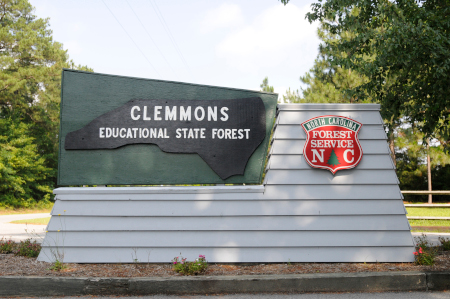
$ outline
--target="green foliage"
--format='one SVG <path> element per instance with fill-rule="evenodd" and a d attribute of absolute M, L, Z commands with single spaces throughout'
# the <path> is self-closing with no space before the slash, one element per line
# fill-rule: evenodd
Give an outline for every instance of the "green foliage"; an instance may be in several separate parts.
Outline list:
<path fill-rule="evenodd" d="M 56 183 L 61 77 L 62 68 L 75 68 L 90 71 L 87 67 L 75 66 L 73 62 L 68 60 L 68 55 L 60 43 L 53 41 L 48 19 L 38 19 L 33 13 L 33 8 L 27 0 L 0 0 L 0 120 L 2 120 L 1 132 L 3 137 L 6 130 L 23 132 L 23 136 L 15 139 L 2 140 L 2 157 L 0 169 L 12 186 L 3 186 L 3 195 L 0 199 L 0 204 L 4 206 L 21 207 L 28 207 L 31 203 L 41 201 L 48 202 L 51 193 L 49 191 Z M 24 158 L 27 152 L 31 154 L 30 159 Z M 4 149 L 5 143 L 11 149 Z M 0 180 L 7 180 L 3 176 Z M 11 147 L 18 148 L 14 151 Z M 25 171 L 25 167 L 30 169 Z"/>
<path fill-rule="evenodd" d="M 183 258 L 180 252 L 180 256 L 175 257 L 172 261 L 173 265 L 173 270 L 176 272 L 186 275 L 197 275 L 202 273 L 207 269 L 208 265 L 204 255 L 198 255 L 200 256 L 196 260 L 191 262 L 187 261 L 187 258 Z"/>
<path fill-rule="evenodd" d="M 31 242 L 31 239 L 26 239 L 28 240 L 22 241 L 18 244 L 17 249 L 15 252 L 15 255 L 29 257 L 38 257 L 39 254 L 42 246 L 35 241 Z"/>
<path fill-rule="evenodd" d="M 443 250 L 446 251 L 450 251 L 450 240 L 449 238 L 439 237 L 438 238 L 438 239 L 440 242 Z"/>
<path fill-rule="evenodd" d="M 327 32 L 341 36 L 337 43 L 325 43 L 328 53 L 340 53 L 328 60 L 332 65 L 355 71 L 367 78 L 366 82 L 355 88 L 346 88 L 346 94 L 358 101 L 369 95 L 373 101 L 381 104 L 383 117 L 391 121 L 406 117 L 412 123 L 416 124 L 418 130 L 424 133 L 424 139 L 439 136 L 441 143 L 447 147 L 450 136 L 450 103 L 448 99 L 450 76 L 450 24 L 449 20 L 450 6 L 449 1 L 403 0 L 392 1 L 384 0 L 375 2 L 364 0 L 329 0 L 312 5 L 312 12 L 306 15 L 310 22 L 320 20 Z"/>
<path fill-rule="evenodd" d="M 425 250 L 429 250 L 427 249 L 431 248 L 431 244 L 429 243 L 426 235 L 422 233 L 422 235 L 418 237 L 415 237 L 414 239 L 416 243 L 416 247 L 421 248 Z"/>
<path fill-rule="evenodd" d="M 15 242 L 11 240 L 7 240 L 3 238 L 1 239 L 0 240 L 0 253 L 5 254 L 13 253 L 16 246 L 16 244 Z"/>
<path fill-rule="evenodd" d="M 56 260 L 49 269 L 49 270 L 60 271 L 66 269 L 67 267 L 62 261 Z"/>
<path fill-rule="evenodd" d="M 261 91 L 272 93 L 274 93 L 274 88 L 273 86 L 269 86 L 268 79 L 268 77 L 265 77 L 263 80 L 262 84 L 260 85 Z"/>
<path fill-rule="evenodd" d="M 433 190 L 450 190 L 450 156 L 445 153 L 443 144 L 434 144 L 430 142 L 430 148 L 423 144 L 424 134 L 418 131 L 417 127 L 405 122 L 399 122 L 400 125 L 395 129 L 395 145 L 397 173 L 399 177 L 400 185 L 401 190 L 428 190 L 427 163 L 426 165 L 427 154 L 429 154 L 431 159 L 431 167 Z M 419 201 L 427 201 L 427 195 L 409 195 L 405 195 L 405 200 L 414 202 Z M 447 201 L 450 196 L 433 196 L 433 201 Z"/>
<path fill-rule="evenodd" d="M 432 248 L 423 249 L 422 247 L 419 247 L 419 250 L 413 253 L 415 256 L 415 263 L 418 265 L 434 265 L 435 263 L 436 252 L 437 251 Z"/>
<path fill-rule="evenodd" d="M 11 240 L 7 240 L 3 238 L 0 241 L 0 253 L 6 254 L 10 253 L 14 253 L 16 255 L 20 256 L 33 257 L 37 257 L 39 254 L 42 246 L 35 241 L 32 242 L 31 239 L 28 239 L 19 243 L 17 243 Z"/>
<path fill-rule="evenodd" d="M 435 259 L 437 252 L 431 245 L 428 241 L 426 235 L 422 233 L 423 234 L 419 237 L 415 237 L 416 245 L 418 249 L 417 251 L 413 253 L 415 256 L 415 263 L 418 265 L 432 265 L 435 263 Z"/>
<path fill-rule="evenodd" d="M 51 173 L 51 169 L 45 166 L 45 159 L 38 154 L 37 145 L 33 143 L 34 138 L 30 137 L 28 129 L 30 125 L 23 123 L 16 123 L 10 119 L 0 119 L 0 192 L 2 195 L 0 206 L 15 207 L 26 207 L 35 206 L 39 200 L 42 204 L 49 203 L 52 190 L 52 184 L 46 179 Z"/>

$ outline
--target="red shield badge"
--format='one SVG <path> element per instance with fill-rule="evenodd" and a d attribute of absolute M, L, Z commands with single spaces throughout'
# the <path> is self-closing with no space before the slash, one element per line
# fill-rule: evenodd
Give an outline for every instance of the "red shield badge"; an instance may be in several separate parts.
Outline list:
<path fill-rule="evenodd" d="M 301 124 L 307 135 L 307 139 L 303 149 L 303 154 L 308 164 L 312 167 L 316 168 L 329 169 L 334 175 L 338 170 L 354 168 L 361 160 L 363 153 L 358 137 L 358 133 L 362 126 L 362 124 L 347 117 L 331 115 L 326 115 L 312 118 L 306 121 Z"/>

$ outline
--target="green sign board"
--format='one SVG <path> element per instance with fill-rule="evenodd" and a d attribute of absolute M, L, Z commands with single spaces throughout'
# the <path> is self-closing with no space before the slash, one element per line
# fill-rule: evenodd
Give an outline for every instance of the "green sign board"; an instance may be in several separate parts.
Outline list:
<path fill-rule="evenodd" d="M 277 95 L 261 92 L 174 82 L 126 77 L 68 70 L 64 70 L 62 78 L 61 115 L 58 185 L 137 185 L 170 184 L 212 184 L 239 183 L 256 184 L 261 183 L 270 136 L 276 112 Z"/>

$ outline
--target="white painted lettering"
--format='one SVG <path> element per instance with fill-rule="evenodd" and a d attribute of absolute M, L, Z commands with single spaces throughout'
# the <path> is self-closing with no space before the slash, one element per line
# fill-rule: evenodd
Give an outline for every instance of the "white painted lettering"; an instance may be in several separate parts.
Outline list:
<path fill-rule="evenodd" d="M 227 121 L 228 119 L 229 118 L 227 113 L 225 112 L 229 110 L 227 107 L 222 107 L 220 111 L 223 116 L 223 117 L 220 118 L 222 122 L 223 121 Z"/>
<path fill-rule="evenodd" d="M 324 162 L 324 153 L 325 149 L 319 149 L 320 153 L 319 155 L 319 153 L 316 149 L 312 149 L 313 157 L 312 163 L 313 162 L 317 162 L 316 157 L 318 158 L 320 162 Z"/>
<path fill-rule="evenodd" d="M 354 150 L 352 150 L 348 149 L 344 151 L 343 156 L 344 159 L 346 163 L 352 163 L 354 160 Z M 347 155 L 349 152 L 353 155 L 351 160 L 349 160 Z"/>
<path fill-rule="evenodd" d="M 137 115 L 137 116 L 134 114 L 135 110 L 140 111 L 140 107 L 138 106 L 133 106 L 131 109 L 130 115 L 131 113 L 131 118 L 134 120 L 139 120 L 140 116 L 141 115 Z"/>

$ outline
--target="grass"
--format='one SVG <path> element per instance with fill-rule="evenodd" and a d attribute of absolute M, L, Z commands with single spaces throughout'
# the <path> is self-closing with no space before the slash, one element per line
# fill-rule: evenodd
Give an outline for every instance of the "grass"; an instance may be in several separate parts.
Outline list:
<path fill-rule="evenodd" d="M 450 220 L 423 220 L 409 219 L 409 222 L 411 226 L 449 226 L 450 228 Z"/>
<path fill-rule="evenodd" d="M 10 209 L 0 208 L 0 215 L 7 215 L 26 214 L 45 213 L 50 213 L 52 209 L 53 208 L 41 209 L 43 208 L 27 209 Z"/>
<path fill-rule="evenodd" d="M 425 220 L 409 219 L 409 222 L 412 228 L 412 232 L 441 232 L 450 233 L 450 220 Z M 407 212 L 408 212 L 407 216 L 436 217 L 450 217 L 450 208 L 437 208 L 415 207 L 406 207 Z"/>
<path fill-rule="evenodd" d="M 408 210 L 408 215 L 406 216 L 416 216 L 429 217 L 433 216 L 438 217 L 450 217 L 450 208 L 432 208 L 410 207 L 406 207 L 407 212 Z"/>
<path fill-rule="evenodd" d="M 22 224 L 39 225 L 47 225 L 50 220 L 50 217 L 45 217 L 47 218 L 41 218 L 29 219 L 12 221 L 11 223 L 18 224 Z"/>

